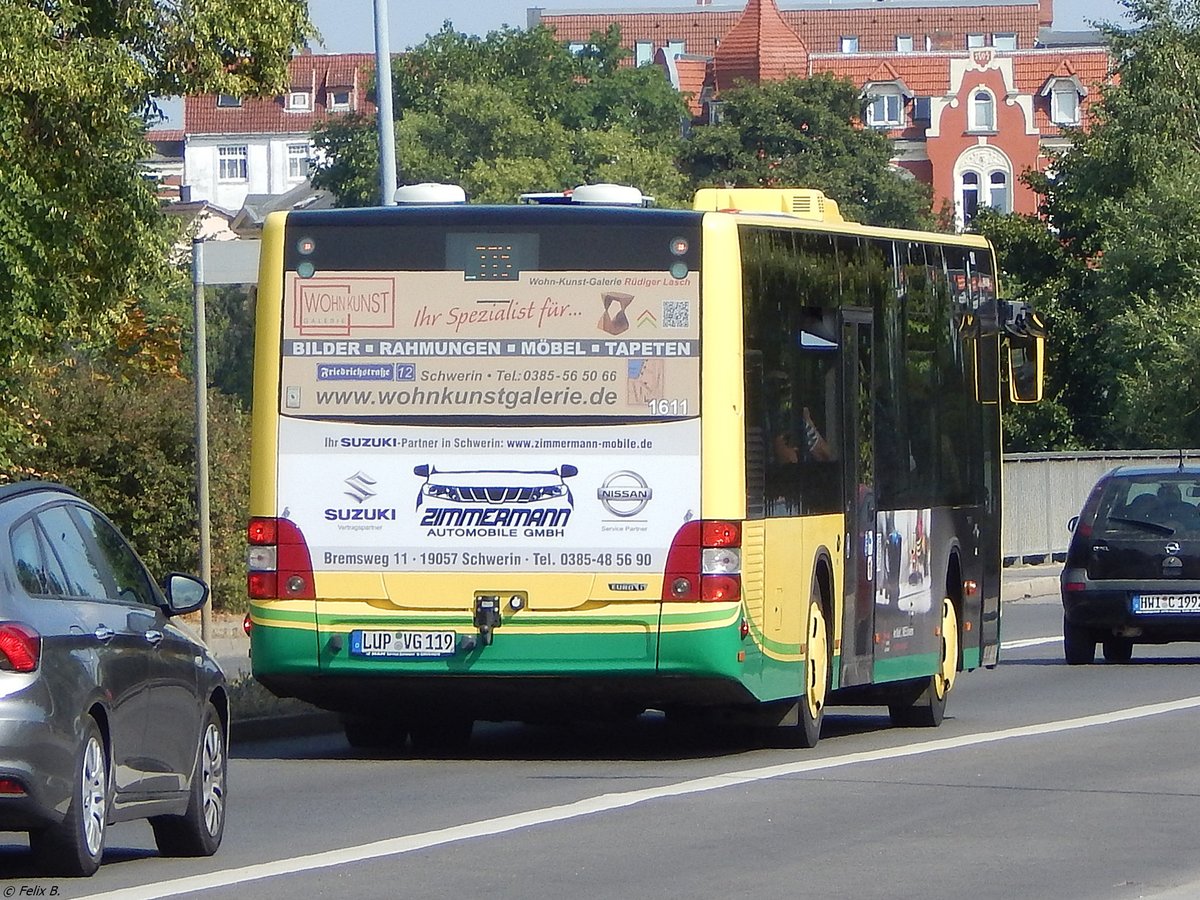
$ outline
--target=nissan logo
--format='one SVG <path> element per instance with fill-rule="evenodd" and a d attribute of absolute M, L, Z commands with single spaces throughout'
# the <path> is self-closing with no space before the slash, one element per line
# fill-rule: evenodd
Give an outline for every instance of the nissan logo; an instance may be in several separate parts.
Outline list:
<path fill-rule="evenodd" d="M 609 475 L 597 490 L 597 497 L 608 512 L 616 516 L 626 518 L 639 514 L 646 506 L 652 497 L 652 490 L 647 483 L 638 473 L 628 470 L 622 470 Z"/>

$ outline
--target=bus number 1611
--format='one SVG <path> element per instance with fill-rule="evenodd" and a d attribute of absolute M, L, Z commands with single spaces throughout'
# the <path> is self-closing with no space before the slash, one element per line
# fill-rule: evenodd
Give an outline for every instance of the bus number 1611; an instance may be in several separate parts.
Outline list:
<path fill-rule="evenodd" d="M 652 415 L 665 416 L 688 416 L 688 401 L 685 399 L 652 399 L 647 402 Z"/>

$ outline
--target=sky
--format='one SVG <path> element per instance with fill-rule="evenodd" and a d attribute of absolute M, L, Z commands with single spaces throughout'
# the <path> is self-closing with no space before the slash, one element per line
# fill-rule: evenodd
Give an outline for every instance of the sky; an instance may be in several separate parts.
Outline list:
<path fill-rule="evenodd" d="M 451 20 L 456 31 L 480 35 L 507 25 L 524 28 L 527 22 L 527 10 L 537 0 L 450 0 L 420 3 L 410 0 L 390 0 L 387 9 L 390 49 L 395 54 L 423 41 L 427 35 L 439 31 L 444 20 Z M 317 52 L 374 52 L 374 0 L 308 0 L 310 16 L 324 37 L 324 45 Z M 1087 30 L 1092 20 L 1119 20 L 1122 10 L 1116 0 L 1055 0 L 1055 29 L 1064 31 Z M 633 7 L 688 10 L 695 5 L 694 0 L 565 0 L 546 7 L 558 11 L 606 10 Z M 714 0 L 714 6 L 734 5 L 735 0 Z"/>

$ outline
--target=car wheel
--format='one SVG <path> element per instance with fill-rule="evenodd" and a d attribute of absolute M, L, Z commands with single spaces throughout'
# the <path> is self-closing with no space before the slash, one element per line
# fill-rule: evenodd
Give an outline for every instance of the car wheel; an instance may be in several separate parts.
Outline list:
<path fill-rule="evenodd" d="M 1064 615 L 1063 626 L 1063 645 L 1066 662 L 1070 665 L 1087 665 L 1094 663 L 1097 642 L 1095 633 L 1092 629 L 1072 623 Z"/>
<path fill-rule="evenodd" d="M 938 727 L 944 718 L 947 699 L 955 680 L 958 668 L 959 650 L 959 628 L 956 607 L 948 597 L 942 600 L 942 613 L 940 629 L 941 649 L 938 671 L 932 675 L 914 701 L 888 703 L 889 714 L 892 724 L 901 727 Z"/>
<path fill-rule="evenodd" d="M 37 867 L 47 873 L 71 876 L 90 876 L 99 868 L 104 848 L 107 821 L 109 784 L 107 755 L 101 733 L 95 721 L 88 716 L 81 752 L 76 765 L 73 793 L 66 816 L 62 822 L 31 833 L 29 839 Z"/>
<path fill-rule="evenodd" d="M 1113 636 L 1104 639 L 1102 643 L 1104 657 L 1106 661 L 1114 663 L 1126 663 L 1131 660 L 1133 652 L 1133 643 L 1132 639 Z"/>
<path fill-rule="evenodd" d="M 208 702 L 200 736 L 195 770 L 192 775 L 189 803 L 184 815 L 157 816 L 150 819 L 156 843 L 161 855 L 171 857 L 192 857 L 211 856 L 219 847 L 222 839 L 226 816 L 226 772 L 227 742 L 226 731 L 214 706 Z"/>

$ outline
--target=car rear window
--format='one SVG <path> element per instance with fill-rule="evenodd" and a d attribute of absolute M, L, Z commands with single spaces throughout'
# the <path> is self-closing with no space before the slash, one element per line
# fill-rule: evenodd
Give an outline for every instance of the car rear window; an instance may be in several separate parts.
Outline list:
<path fill-rule="evenodd" d="M 1136 530 L 1157 525 L 1171 528 L 1177 532 L 1200 532 L 1200 482 L 1193 478 L 1173 475 L 1115 478 L 1109 481 L 1098 506 L 1095 531 L 1110 532 Z"/>

